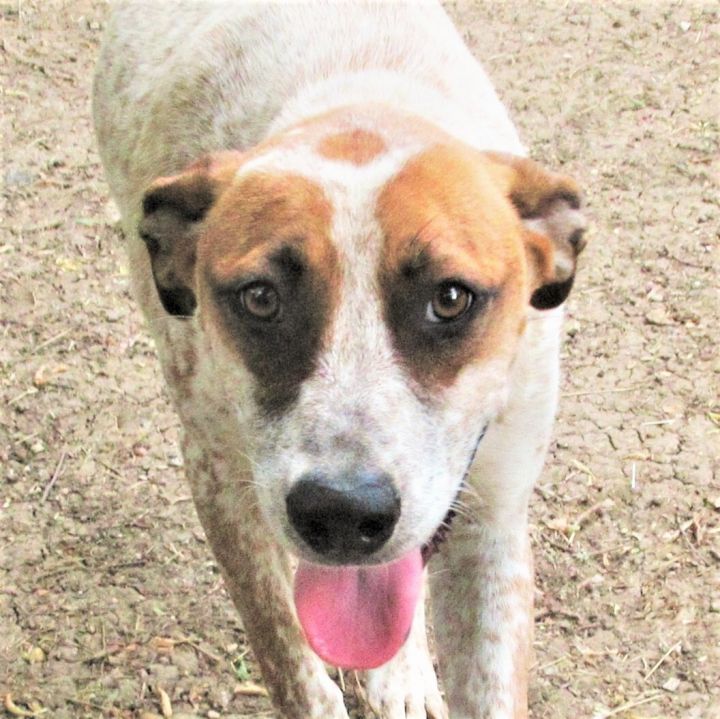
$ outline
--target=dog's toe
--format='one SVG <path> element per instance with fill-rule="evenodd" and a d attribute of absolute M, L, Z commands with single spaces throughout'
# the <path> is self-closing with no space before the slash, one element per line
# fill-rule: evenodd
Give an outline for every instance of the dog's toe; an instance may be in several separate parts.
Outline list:
<path fill-rule="evenodd" d="M 431 692 L 428 687 L 424 687 L 421 692 L 416 692 L 406 698 L 405 713 L 403 716 L 407 719 L 447 719 L 448 715 L 442 698 L 435 682 L 433 689 Z"/>
<path fill-rule="evenodd" d="M 367 673 L 366 692 L 368 705 L 378 719 L 447 719 L 448 715 L 442 698 L 424 634 L 424 625 L 421 624 L 423 637 L 414 637 L 415 629 L 402 649 L 389 663 Z"/>
<path fill-rule="evenodd" d="M 436 681 L 425 683 L 421 680 L 411 680 L 407 674 L 400 675 L 394 671 L 385 675 L 382 681 L 368 682 L 367 689 L 367 700 L 370 708 L 378 719 L 448 719 L 447 711 L 438 689 Z"/>

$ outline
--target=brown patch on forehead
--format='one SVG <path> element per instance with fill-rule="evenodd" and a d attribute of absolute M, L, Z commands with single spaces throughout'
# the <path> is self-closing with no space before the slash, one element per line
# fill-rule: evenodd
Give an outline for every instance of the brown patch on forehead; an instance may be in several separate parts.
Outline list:
<path fill-rule="evenodd" d="M 517 332 L 522 316 L 526 277 L 520 222 L 490 162 L 480 153 L 460 144 L 434 146 L 412 159 L 381 191 L 377 207 L 377 217 L 385 236 L 380 276 L 386 318 L 397 350 L 414 378 L 431 391 L 451 384 L 464 367 L 481 359 L 506 355 L 517 340 Z M 426 319 L 425 311 L 439 284 L 447 281 L 458 282 L 474 292 L 475 300 L 467 314 L 455 322 L 433 323 Z"/>
<path fill-rule="evenodd" d="M 246 158 L 251 159 L 281 146 L 287 152 L 303 147 L 312 148 L 327 159 L 351 162 L 358 165 L 366 164 L 391 148 L 401 148 L 409 143 L 431 145 L 450 138 L 436 126 L 412 114 L 399 111 L 387 104 L 367 102 L 360 105 L 345 105 L 303 120 L 264 140 L 254 148 L 246 152 Z M 381 134 L 369 128 L 383 128 Z"/>
<path fill-rule="evenodd" d="M 346 162 L 358 165 L 365 165 L 383 153 L 386 149 L 385 141 L 378 134 L 362 129 L 355 129 L 330 135 L 323 138 L 317 146 L 317 150 L 320 155 L 328 159 Z"/>
<path fill-rule="evenodd" d="M 236 351 L 257 382 L 256 399 L 266 412 L 279 412 L 294 400 L 301 384 L 312 372 L 338 296 L 341 275 L 337 253 L 331 241 L 332 209 L 319 185 L 299 176 L 263 173 L 254 173 L 242 178 L 224 194 L 208 218 L 206 231 L 199 244 L 199 280 L 202 284 L 201 306 L 227 345 Z M 242 301 L 242 289 L 256 283 L 270 284 L 280 297 L 281 311 L 276 319 L 264 322 L 245 311 Z"/>

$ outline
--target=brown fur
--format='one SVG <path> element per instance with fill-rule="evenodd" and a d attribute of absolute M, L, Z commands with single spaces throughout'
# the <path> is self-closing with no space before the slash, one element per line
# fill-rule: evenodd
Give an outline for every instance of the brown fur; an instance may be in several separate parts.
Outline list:
<path fill-rule="evenodd" d="M 379 135 L 360 129 L 356 129 L 330 135 L 323 138 L 317 147 L 318 154 L 328 159 L 343 161 L 358 165 L 364 165 L 376 158 L 386 150 L 385 142 Z"/>

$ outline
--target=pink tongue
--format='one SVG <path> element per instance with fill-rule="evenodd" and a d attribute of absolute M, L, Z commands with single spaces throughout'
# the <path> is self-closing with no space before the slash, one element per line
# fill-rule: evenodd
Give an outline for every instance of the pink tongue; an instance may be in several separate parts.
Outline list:
<path fill-rule="evenodd" d="M 423 566 L 420 550 L 414 550 L 392 564 L 357 567 L 335 567 L 315 565 L 301 560 L 295 578 L 295 602 L 298 615 L 308 641 L 315 652 L 326 662 L 347 669 L 369 669 L 382 665 L 394 656 L 404 642 L 410 630 L 415 609 L 421 591 Z"/>

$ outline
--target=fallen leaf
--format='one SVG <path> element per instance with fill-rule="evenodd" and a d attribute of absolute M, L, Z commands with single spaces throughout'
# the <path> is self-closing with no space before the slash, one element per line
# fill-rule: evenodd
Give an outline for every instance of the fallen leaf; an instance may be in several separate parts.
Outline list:
<path fill-rule="evenodd" d="M 76 272 L 80 270 L 82 266 L 79 262 L 70 258 L 64 257 L 58 257 L 55 263 L 59 268 L 65 271 L 72 272 Z"/>
<path fill-rule="evenodd" d="M 42 663 L 45 659 L 45 654 L 41 647 L 32 647 L 29 651 L 23 654 L 23 658 L 30 664 L 35 664 Z"/>
<path fill-rule="evenodd" d="M 33 385 L 38 388 L 41 388 L 51 383 L 53 379 L 67 371 L 68 367 L 62 364 L 58 364 L 54 365 L 41 365 L 35 373 L 33 379 Z"/>
<path fill-rule="evenodd" d="M 173 716 L 173 712 L 171 702 L 169 697 L 167 693 L 159 686 L 157 690 L 158 693 L 162 715 L 165 719 L 169 719 Z"/>
<path fill-rule="evenodd" d="M 247 682 L 237 686 L 234 690 L 235 695 L 248 696 L 261 696 L 265 697 L 269 696 L 266 688 L 252 682 Z"/>
<path fill-rule="evenodd" d="M 47 709 L 38 707 L 40 706 L 36 704 L 33 705 L 34 709 L 28 710 L 24 709 L 15 704 L 10 693 L 6 693 L 4 696 L 4 706 L 7 711 L 14 716 L 21 717 L 38 717 L 47 712 Z"/>

